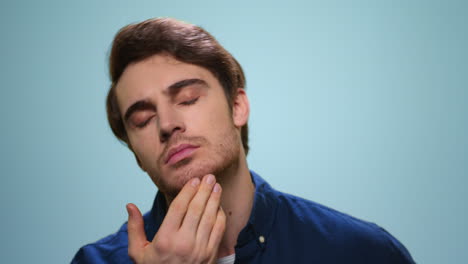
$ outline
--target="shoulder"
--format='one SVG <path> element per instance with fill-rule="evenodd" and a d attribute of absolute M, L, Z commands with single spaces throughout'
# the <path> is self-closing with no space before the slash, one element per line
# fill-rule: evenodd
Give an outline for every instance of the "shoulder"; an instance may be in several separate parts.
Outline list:
<path fill-rule="evenodd" d="M 81 263 L 132 263 L 132 262 L 128 255 L 128 240 L 127 221 L 119 229 L 117 232 L 101 239 L 93 243 L 88 244 L 80 248 L 72 260 L 72 264 Z M 148 240 L 151 241 L 163 220 L 166 208 L 165 201 L 162 194 L 158 193 L 155 198 L 153 206 L 151 210 L 143 215 L 145 232 Z"/>
<path fill-rule="evenodd" d="M 296 234 L 302 242 L 310 244 L 311 241 L 321 247 L 324 252 L 328 251 L 332 254 L 340 253 L 343 258 L 360 258 L 367 263 L 368 260 L 379 260 L 379 263 L 387 263 L 380 260 L 388 261 L 388 263 L 414 263 L 408 251 L 400 242 L 384 229 L 373 223 L 362 220 L 306 199 L 289 194 L 276 191 L 272 191 L 274 192 L 278 202 L 277 218 L 278 224 L 282 227 L 286 224 L 289 234 Z"/>
<path fill-rule="evenodd" d="M 93 243 L 88 244 L 80 248 L 74 257 L 71 263 L 73 264 L 90 263 L 131 263 L 128 254 L 128 243 L 127 224 L 125 223 L 117 232 L 99 240 Z"/>

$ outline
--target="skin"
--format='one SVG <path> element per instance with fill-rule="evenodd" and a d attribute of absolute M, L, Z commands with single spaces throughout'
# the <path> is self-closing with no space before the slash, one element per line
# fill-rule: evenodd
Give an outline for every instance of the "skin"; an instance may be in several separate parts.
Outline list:
<path fill-rule="evenodd" d="M 144 225 L 142 216 L 137 207 L 132 204 L 127 205 L 127 209 L 129 214 L 128 229 L 129 239 L 129 255 L 135 263 L 215 263 L 220 242 L 224 233 L 226 220 L 224 212 L 219 207 L 221 192 L 220 184 L 216 183 L 213 175 L 207 175 L 203 180 L 201 184 L 199 179 L 195 178 L 188 183 L 174 200 L 169 208 L 168 212 L 159 230 L 155 236 L 152 242 L 147 241 L 143 226 Z"/>
<path fill-rule="evenodd" d="M 230 109 L 222 88 L 218 80 L 207 70 L 201 67 L 181 62 L 167 55 L 160 54 L 130 65 L 125 69 L 116 88 L 118 103 L 122 113 L 130 145 L 142 169 L 147 172 L 160 191 L 164 194 L 169 205 L 168 212 L 158 232 L 151 242 L 147 241 L 144 231 L 144 223 L 140 212 L 134 204 L 126 205 L 129 216 L 128 226 L 129 240 L 129 255 L 137 263 L 214 263 L 217 258 L 234 253 L 234 248 L 239 233 L 247 222 L 253 203 L 254 186 L 251 181 L 240 136 L 240 128 L 247 123 L 249 112 L 249 104 L 244 90 L 240 87 Z M 167 162 L 170 150 L 182 144 L 190 144 L 194 151 L 175 162 Z"/>

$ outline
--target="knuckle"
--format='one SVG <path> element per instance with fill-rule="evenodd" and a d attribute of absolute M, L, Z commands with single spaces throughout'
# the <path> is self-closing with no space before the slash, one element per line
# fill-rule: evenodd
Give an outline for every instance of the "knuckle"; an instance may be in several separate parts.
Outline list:
<path fill-rule="evenodd" d="M 226 216 L 224 212 L 222 210 L 218 215 L 219 222 L 220 221 L 224 223 L 226 222 Z"/>
<path fill-rule="evenodd" d="M 162 253 L 166 253 L 170 251 L 171 249 L 171 244 L 169 240 L 167 239 L 159 239 L 159 238 L 155 241 L 154 246 L 156 251 Z"/>
<path fill-rule="evenodd" d="M 220 234 L 221 232 L 222 234 L 225 230 L 225 226 L 226 228 L 225 223 L 221 223 L 219 227 Z"/>
<path fill-rule="evenodd" d="M 128 249 L 128 255 L 131 256 L 129 257 L 133 259 L 135 257 L 135 253 L 133 249 L 130 247 Z"/>
<path fill-rule="evenodd" d="M 202 224 L 206 227 L 210 227 L 214 226 L 214 225 L 216 221 L 217 220 L 213 217 L 206 217 Z"/>
<path fill-rule="evenodd" d="M 210 194 L 212 192 L 214 185 L 212 184 L 210 184 L 205 181 L 203 181 L 203 183 L 198 191 L 199 192 L 205 193 L 206 194 Z"/>
<path fill-rule="evenodd" d="M 134 248 L 130 247 L 128 249 L 128 254 L 131 260 L 135 263 L 137 262 L 137 255 L 138 255 L 136 250 Z"/>
<path fill-rule="evenodd" d="M 179 201 L 173 201 L 171 205 L 172 209 L 177 212 L 181 212 L 185 210 L 185 206 Z"/>
<path fill-rule="evenodd" d="M 201 255 L 204 260 L 206 260 L 210 258 L 213 252 L 212 251 L 212 250 L 207 247 L 205 247 L 202 251 Z"/>
<path fill-rule="evenodd" d="M 175 251 L 176 251 L 178 255 L 184 256 L 188 256 L 191 255 L 192 252 L 194 247 L 192 242 L 188 240 L 182 240 L 182 241 L 176 244 L 175 247 Z"/>
<path fill-rule="evenodd" d="M 206 250 L 199 250 L 195 253 L 194 258 L 195 262 L 198 263 L 207 263 L 205 262 L 209 259 L 209 255 L 208 255 Z"/>
<path fill-rule="evenodd" d="M 190 209 L 191 213 L 200 214 L 203 212 L 204 206 L 204 205 L 197 201 L 194 201 L 194 202 L 190 204 Z"/>
<path fill-rule="evenodd" d="M 226 222 L 225 215 L 224 217 L 220 217 L 220 219 L 218 219 L 218 227 L 221 232 L 224 232 L 226 226 Z"/>

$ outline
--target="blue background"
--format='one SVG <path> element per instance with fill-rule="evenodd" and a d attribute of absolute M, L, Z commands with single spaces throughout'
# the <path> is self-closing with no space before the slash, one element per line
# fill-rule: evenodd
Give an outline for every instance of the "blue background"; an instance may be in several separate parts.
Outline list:
<path fill-rule="evenodd" d="M 94 241 L 116 230 L 126 220 L 125 203 L 134 202 L 144 211 L 149 210 L 156 189 L 149 179 L 138 167 L 131 153 L 113 137 L 106 120 L 104 102 L 109 83 L 107 75 L 107 55 L 114 34 L 124 25 L 157 16 L 170 16 L 201 25 L 215 36 L 242 64 L 247 76 L 247 89 L 251 104 L 249 165 L 278 189 L 296 194 L 381 225 L 404 243 L 418 263 L 462 263 L 468 259 L 468 208 L 467 204 L 468 140 L 468 65 L 468 3 L 463 1 L 256 1 L 11 1 L 0 3 L 1 149 L 1 227 L 0 243 L 2 263 L 68 263 L 81 245 Z"/>

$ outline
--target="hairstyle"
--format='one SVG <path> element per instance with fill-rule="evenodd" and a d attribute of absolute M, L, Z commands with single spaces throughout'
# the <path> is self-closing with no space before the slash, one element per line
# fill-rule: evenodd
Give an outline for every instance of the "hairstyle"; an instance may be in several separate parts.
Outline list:
<path fill-rule="evenodd" d="M 129 64 L 136 63 L 157 54 L 167 54 L 182 62 L 197 65 L 210 71 L 220 83 L 223 88 L 230 109 L 232 110 L 233 102 L 239 88 L 245 88 L 245 77 L 241 66 L 233 56 L 219 44 L 216 39 L 201 27 L 169 18 L 158 18 L 146 20 L 140 23 L 128 25 L 119 30 L 113 41 L 109 59 L 109 69 L 111 84 L 107 97 L 106 104 L 107 115 L 110 126 L 115 136 L 126 144 L 131 149 L 118 104 L 115 90 L 118 82 L 125 69 Z M 249 149 L 248 142 L 248 127 L 246 123 L 241 129 L 241 137 L 244 150 L 247 155 Z"/>

